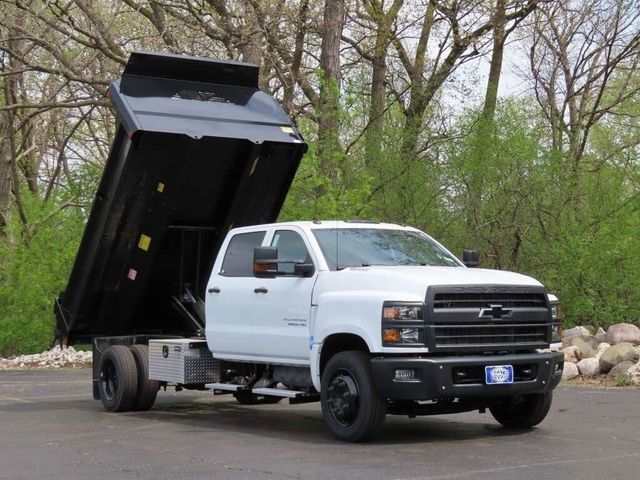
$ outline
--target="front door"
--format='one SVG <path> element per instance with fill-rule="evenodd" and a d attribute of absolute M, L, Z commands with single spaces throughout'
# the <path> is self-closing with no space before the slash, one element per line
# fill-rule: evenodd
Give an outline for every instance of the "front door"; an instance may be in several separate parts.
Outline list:
<path fill-rule="evenodd" d="M 256 294 L 259 299 L 260 309 L 254 320 L 254 330 L 253 334 L 254 352 L 265 361 L 275 363 L 308 364 L 310 347 L 310 317 L 312 292 L 317 277 L 317 273 L 310 277 L 293 276 L 293 263 L 289 264 L 279 264 L 279 270 L 290 274 L 266 279 L 255 279 L 257 289 L 267 289 Z M 315 263 L 301 233 L 293 229 L 281 229 L 273 232 L 270 245 L 278 248 L 278 259 L 302 260 L 306 263 Z"/>

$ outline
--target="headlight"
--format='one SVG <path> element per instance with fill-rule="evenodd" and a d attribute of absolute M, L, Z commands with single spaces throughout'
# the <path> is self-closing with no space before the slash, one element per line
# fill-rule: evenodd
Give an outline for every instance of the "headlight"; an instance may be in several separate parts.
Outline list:
<path fill-rule="evenodd" d="M 563 333 L 562 322 L 562 318 L 564 314 L 562 306 L 560 303 L 555 302 L 551 304 L 551 314 L 552 318 L 551 335 L 551 340 L 553 344 L 562 340 Z"/>
<path fill-rule="evenodd" d="M 420 305 L 401 305 L 383 306 L 383 320 L 422 320 L 422 315 L 423 307 L 421 303 Z"/>
<path fill-rule="evenodd" d="M 421 303 L 385 302 L 382 311 L 382 340 L 383 346 L 424 346 L 425 341 L 424 336 L 424 324 L 423 315 L 424 305 Z"/>
<path fill-rule="evenodd" d="M 552 319 L 556 320 L 556 319 L 563 317 L 564 312 L 561 304 L 557 303 L 555 303 L 551 305 L 551 311 Z"/>

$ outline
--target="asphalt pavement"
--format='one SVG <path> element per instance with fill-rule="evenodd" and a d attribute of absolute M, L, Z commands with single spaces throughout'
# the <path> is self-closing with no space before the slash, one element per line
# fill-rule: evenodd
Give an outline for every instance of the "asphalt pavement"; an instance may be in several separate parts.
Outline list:
<path fill-rule="evenodd" d="M 231 396 L 214 396 L 209 392 L 161 392 L 153 409 L 142 413 L 113 414 L 104 411 L 100 402 L 92 399 L 90 370 L 0 371 L 0 479 L 181 479 L 347 479 L 351 480 L 408 479 L 519 479 L 640 480 L 640 390 L 558 387 L 550 414 L 540 426 L 529 431 L 511 432 L 502 428 L 488 414 L 470 413 L 412 419 L 388 416 L 381 440 L 366 444 L 347 444 L 334 441 L 325 432 L 319 404 L 291 405 L 240 406 Z"/>

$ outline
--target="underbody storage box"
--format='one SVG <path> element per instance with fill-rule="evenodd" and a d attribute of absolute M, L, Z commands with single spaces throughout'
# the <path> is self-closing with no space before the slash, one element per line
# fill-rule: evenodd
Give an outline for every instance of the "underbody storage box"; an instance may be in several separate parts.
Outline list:
<path fill-rule="evenodd" d="M 55 301 L 56 335 L 70 343 L 102 336 L 137 335 L 191 336 L 198 333 L 203 324 L 195 321 L 210 271 L 224 236 L 233 227 L 272 222 L 276 220 L 306 146 L 296 128 L 274 98 L 257 88 L 258 67 L 246 63 L 218 61 L 178 55 L 137 52 L 131 55 L 121 78 L 111 84 L 109 94 L 117 115 L 117 129 L 103 174 L 65 291 Z M 193 313 L 182 312 L 185 296 L 194 306 Z"/>
<path fill-rule="evenodd" d="M 183 385 L 212 383 L 220 381 L 220 360 L 215 360 L 208 348 L 205 340 L 181 338 L 183 339 L 171 339 L 149 340 L 149 378 Z"/>

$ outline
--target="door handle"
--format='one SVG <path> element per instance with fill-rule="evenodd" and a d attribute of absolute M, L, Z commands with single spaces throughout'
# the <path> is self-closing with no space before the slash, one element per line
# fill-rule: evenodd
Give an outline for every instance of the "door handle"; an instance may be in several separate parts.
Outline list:
<path fill-rule="evenodd" d="M 259 287 L 254 289 L 254 293 L 267 293 L 268 291 L 268 289 L 264 287 Z"/>
<path fill-rule="evenodd" d="M 210 293 L 220 293 L 220 288 L 216 287 L 211 287 L 213 288 L 209 288 L 208 291 Z"/>

